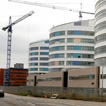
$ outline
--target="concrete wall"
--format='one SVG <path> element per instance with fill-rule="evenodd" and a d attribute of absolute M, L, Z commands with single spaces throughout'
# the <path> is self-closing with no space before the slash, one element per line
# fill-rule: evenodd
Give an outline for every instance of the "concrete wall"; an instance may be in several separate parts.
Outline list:
<path fill-rule="evenodd" d="M 88 88 L 98 88 L 99 87 L 98 84 L 98 72 L 99 68 L 97 67 L 94 67 L 90 68 L 81 69 L 73 70 L 69 70 L 68 73 L 68 87 L 82 87 L 85 88 L 83 87 Z M 79 80 L 75 79 L 77 80 L 71 80 L 73 79 L 69 80 L 70 75 L 72 77 L 86 76 L 87 75 L 95 75 L 95 78 L 93 79 L 88 79 L 90 78 L 86 79 L 77 79 Z"/>
<path fill-rule="evenodd" d="M 27 84 L 25 85 L 30 86 L 35 86 L 35 76 L 31 75 L 32 76 L 28 76 L 27 79 Z"/>
<path fill-rule="evenodd" d="M 63 82 L 64 76 L 63 78 L 64 72 L 55 72 L 53 73 L 44 74 L 40 75 L 37 75 L 37 86 L 43 86 L 56 87 L 63 87 Z M 48 78 L 61 78 L 61 80 L 57 81 L 52 80 L 54 81 L 39 81 L 39 79 L 47 79 Z"/>

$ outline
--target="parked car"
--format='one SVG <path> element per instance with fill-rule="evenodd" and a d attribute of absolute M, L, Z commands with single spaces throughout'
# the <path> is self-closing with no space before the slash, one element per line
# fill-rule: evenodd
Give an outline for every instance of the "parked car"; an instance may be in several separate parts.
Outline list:
<path fill-rule="evenodd" d="M 58 98 L 58 94 L 54 94 L 49 98 L 53 99 L 57 99 Z"/>
<path fill-rule="evenodd" d="M 2 90 L 0 90 L 0 97 L 4 97 L 4 91 Z"/>

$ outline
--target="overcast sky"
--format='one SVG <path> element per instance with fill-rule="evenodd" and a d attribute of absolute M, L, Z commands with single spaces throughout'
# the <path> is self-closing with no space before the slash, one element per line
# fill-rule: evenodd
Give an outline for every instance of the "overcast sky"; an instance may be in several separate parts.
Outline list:
<path fill-rule="evenodd" d="M 9 16 L 12 16 L 12 22 L 17 19 L 21 17 L 26 14 L 32 10 L 34 10 L 35 13 L 31 16 L 19 23 L 13 26 L 12 41 L 11 67 L 13 67 L 15 63 L 24 63 L 25 68 L 28 68 L 28 55 L 29 43 L 36 41 L 45 39 L 49 39 L 49 30 L 54 26 L 65 23 L 69 22 L 78 21 L 79 19 L 79 14 L 76 12 L 65 11 L 63 10 L 52 9 L 44 7 L 35 6 L 29 5 L 13 2 L 11 2 L 7 0 L 1 0 L 0 5 L 0 68 L 4 68 L 6 67 L 7 51 L 7 31 L 2 31 L 2 27 L 4 27 L 8 25 L 9 21 Z M 88 12 L 94 12 L 95 10 L 95 8 L 94 7 L 97 0 L 25 0 L 28 1 L 40 3 L 44 3 L 44 4 L 60 6 L 65 7 L 76 10 L 80 10 L 80 3 L 82 3 L 82 10 Z M 93 19 L 94 17 L 93 15 L 89 15 L 83 14 L 83 20 L 89 19 Z"/>

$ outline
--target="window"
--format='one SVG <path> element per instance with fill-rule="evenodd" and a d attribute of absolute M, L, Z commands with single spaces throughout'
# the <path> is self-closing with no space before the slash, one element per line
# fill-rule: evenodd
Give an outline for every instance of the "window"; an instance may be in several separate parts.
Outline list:
<path fill-rule="evenodd" d="M 80 58 L 81 56 L 81 54 L 73 54 L 73 58 Z"/>
<path fill-rule="evenodd" d="M 82 75 L 78 76 L 69 76 L 69 80 L 88 80 L 95 79 L 95 75 Z"/>
<path fill-rule="evenodd" d="M 80 31 L 72 30 L 71 31 L 67 31 L 67 35 L 83 35 L 94 36 L 94 32 L 90 31 L 82 31 L 78 30 Z"/>
<path fill-rule="evenodd" d="M 73 65 L 73 62 L 72 61 L 68 61 L 66 62 L 67 66 L 69 66 Z"/>
<path fill-rule="evenodd" d="M 40 71 L 48 71 L 48 68 L 40 68 Z"/>
<path fill-rule="evenodd" d="M 81 46 L 67 46 L 67 50 L 81 50 L 90 51 L 94 51 L 94 47 Z"/>
<path fill-rule="evenodd" d="M 30 50 L 38 50 L 38 47 L 31 47 Z"/>
<path fill-rule="evenodd" d="M 49 50 L 49 47 L 40 47 L 40 50 Z"/>
<path fill-rule="evenodd" d="M 69 65 L 72 66 L 70 65 L 77 66 L 94 66 L 94 62 L 90 62 L 80 61 L 67 61 L 66 63 L 69 67 Z"/>
<path fill-rule="evenodd" d="M 38 52 L 32 52 L 34 53 L 30 53 L 30 56 L 34 55 L 38 55 Z"/>
<path fill-rule="evenodd" d="M 48 66 L 48 63 L 40 63 L 40 66 Z"/>
<path fill-rule="evenodd" d="M 59 61 L 59 65 L 64 65 L 64 61 Z"/>
<path fill-rule="evenodd" d="M 38 66 L 38 63 L 31 63 L 28 65 L 33 66 Z"/>
<path fill-rule="evenodd" d="M 73 43 L 73 38 L 67 38 L 67 42 L 69 43 L 69 42 Z"/>
<path fill-rule="evenodd" d="M 67 53 L 67 58 L 73 58 L 73 55 L 71 53 Z"/>
<path fill-rule="evenodd" d="M 73 50 L 73 46 L 67 46 L 67 50 Z"/>
<path fill-rule="evenodd" d="M 34 57 L 29 59 L 31 61 L 39 60 L 37 59 L 39 58 Z"/>
<path fill-rule="evenodd" d="M 48 40 L 46 41 L 45 42 L 45 43 L 49 43 L 49 40 Z"/>
<path fill-rule="evenodd" d="M 47 52 L 40 52 L 40 55 L 49 55 L 49 53 Z"/>
<path fill-rule="evenodd" d="M 47 57 L 40 57 L 40 60 L 45 60 L 43 61 L 48 60 L 50 59 Z"/>
<path fill-rule="evenodd" d="M 52 58 L 64 58 L 64 54 L 53 54 L 48 57 Z"/>
<path fill-rule="evenodd" d="M 38 71 L 38 68 L 30 68 L 30 71 Z"/>
<path fill-rule="evenodd" d="M 74 35 L 81 35 L 81 31 L 74 31 Z"/>
<path fill-rule="evenodd" d="M 63 35 L 65 35 L 65 31 L 58 31 L 60 32 L 55 32 L 50 34 L 50 37 L 58 36 Z"/>
<path fill-rule="evenodd" d="M 73 46 L 73 50 L 81 50 L 81 46 Z"/>
<path fill-rule="evenodd" d="M 74 25 L 77 26 L 81 26 L 81 21 L 77 21 L 79 22 L 74 22 Z"/>
<path fill-rule="evenodd" d="M 61 77 L 57 77 L 53 78 L 49 78 L 43 79 L 39 79 L 36 81 L 60 81 L 61 79 Z"/>

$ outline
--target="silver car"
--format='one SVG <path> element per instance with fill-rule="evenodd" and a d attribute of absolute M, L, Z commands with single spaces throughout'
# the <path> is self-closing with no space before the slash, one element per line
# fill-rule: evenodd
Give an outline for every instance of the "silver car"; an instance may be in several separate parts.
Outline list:
<path fill-rule="evenodd" d="M 4 97 L 4 91 L 2 90 L 0 90 L 0 97 Z"/>

